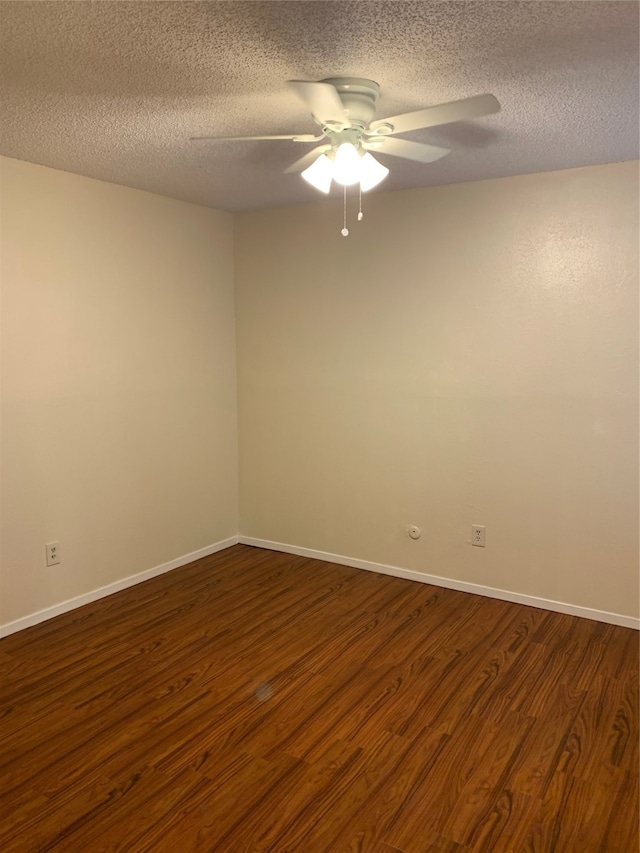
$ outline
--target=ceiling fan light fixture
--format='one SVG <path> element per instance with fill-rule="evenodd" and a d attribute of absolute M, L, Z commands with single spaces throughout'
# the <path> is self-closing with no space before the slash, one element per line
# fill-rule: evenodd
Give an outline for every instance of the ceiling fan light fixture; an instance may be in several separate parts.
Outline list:
<path fill-rule="evenodd" d="M 343 142 L 336 150 L 333 162 L 333 179 L 338 183 L 344 186 L 350 186 L 359 182 L 361 175 L 361 164 L 362 160 L 355 146 L 349 142 Z"/>
<path fill-rule="evenodd" d="M 321 154 L 310 166 L 300 174 L 313 187 L 326 194 L 329 192 L 332 180 L 334 176 L 334 164 L 325 154 Z"/>
<path fill-rule="evenodd" d="M 360 186 L 362 191 L 365 192 L 377 186 L 389 173 L 389 169 L 377 161 L 370 153 L 366 152 L 361 158 L 360 167 Z"/>
<path fill-rule="evenodd" d="M 380 84 L 364 78 L 333 77 L 320 81 L 288 80 L 291 87 L 305 104 L 321 131 L 320 135 L 306 134 L 279 134 L 252 136 L 192 137 L 194 143 L 222 141 L 283 140 L 298 143 L 323 143 L 288 166 L 286 173 L 301 173 L 305 181 L 324 194 L 328 194 L 333 180 L 342 186 L 346 197 L 346 186 L 359 185 L 359 190 L 365 192 L 377 186 L 390 172 L 367 152 L 381 148 L 384 156 L 398 157 L 424 164 L 433 163 L 451 152 L 446 148 L 395 137 L 410 132 L 485 116 L 501 111 L 500 103 L 493 94 L 476 95 L 452 102 L 440 104 L 383 119 L 375 119 L 376 103 L 380 93 Z M 358 219 L 363 217 L 360 209 Z"/>

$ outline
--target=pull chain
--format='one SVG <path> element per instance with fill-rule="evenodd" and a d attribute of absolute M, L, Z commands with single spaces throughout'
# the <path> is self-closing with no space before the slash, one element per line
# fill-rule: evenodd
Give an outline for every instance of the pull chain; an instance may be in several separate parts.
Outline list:
<path fill-rule="evenodd" d="M 358 213 L 357 218 L 358 221 L 362 221 L 363 217 L 362 206 L 362 190 L 360 182 L 358 185 L 359 193 L 359 209 Z"/>
<path fill-rule="evenodd" d="M 344 184 L 343 191 L 344 189 L 343 200 L 344 198 L 343 207 L 343 228 L 341 231 L 342 236 L 346 237 L 349 235 L 349 231 L 347 227 L 347 188 Z"/>

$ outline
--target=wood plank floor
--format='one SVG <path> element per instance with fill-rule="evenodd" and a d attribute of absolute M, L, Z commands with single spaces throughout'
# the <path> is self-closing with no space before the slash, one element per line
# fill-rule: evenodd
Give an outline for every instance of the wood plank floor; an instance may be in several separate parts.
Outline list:
<path fill-rule="evenodd" d="M 303 851 L 307 853 L 437 853 L 488 852 L 638 853 L 638 635 L 636 631 L 288 555 L 237 546 L 0 641 L 0 849 L 5 853 L 40 851 L 190 853 L 194 851 Z"/>

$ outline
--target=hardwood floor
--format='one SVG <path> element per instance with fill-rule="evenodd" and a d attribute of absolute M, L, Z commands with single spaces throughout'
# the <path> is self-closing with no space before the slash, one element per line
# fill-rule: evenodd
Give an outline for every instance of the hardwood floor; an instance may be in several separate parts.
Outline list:
<path fill-rule="evenodd" d="M 307 853 L 456 853 L 469 852 L 638 853 L 638 635 L 636 631 L 288 555 L 237 546 L 0 641 L 0 849 L 5 853 L 41 851 L 190 853 L 194 851 L 303 851 Z"/>

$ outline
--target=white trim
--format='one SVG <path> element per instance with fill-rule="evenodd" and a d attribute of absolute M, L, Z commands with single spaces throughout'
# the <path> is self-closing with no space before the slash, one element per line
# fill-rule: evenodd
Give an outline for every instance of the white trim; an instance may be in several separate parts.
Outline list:
<path fill-rule="evenodd" d="M 160 565 L 104 586 L 16 620 L 0 626 L 0 638 L 14 633 L 42 622 L 69 611 L 150 579 L 187 564 L 225 549 L 238 543 L 240 538 L 236 535 Z"/>
<path fill-rule="evenodd" d="M 236 535 L 152 568 L 0 626 L 0 638 L 9 635 L 167 572 L 240 543 L 246 545 L 307 557 L 432 585 L 590 619 L 633 629 L 640 630 L 640 619 L 623 615 L 476 584 L 422 573 L 414 570 L 391 566 L 302 547 L 239 535 Z"/>
<path fill-rule="evenodd" d="M 241 534 L 238 539 L 240 544 L 288 553 L 402 578 L 432 585 L 539 608 L 639 630 L 640 626 L 640 619 L 633 617 L 566 603 L 476 584 L 422 573 L 417 571 L 363 560 L 297 546 L 248 537 Z"/>

